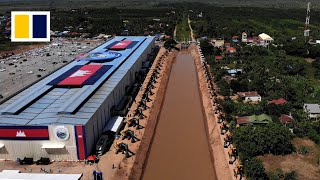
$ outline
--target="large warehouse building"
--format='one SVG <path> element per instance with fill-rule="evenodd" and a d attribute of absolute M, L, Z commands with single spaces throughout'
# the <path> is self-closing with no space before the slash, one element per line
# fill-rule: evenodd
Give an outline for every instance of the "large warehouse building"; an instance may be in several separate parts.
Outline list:
<path fill-rule="evenodd" d="M 35 159 L 40 159 L 40 157 L 47 157 L 53 160 L 68 160 L 72 161 L 85 159 L 94 148 L 104 128 L 112 116 L 110 110 L 114 106 L 118 104 L 126 93 L 125 87 L 134 83 L 136 77 L 136 73 L 140 71 L 143 62 L 147 60 L 149 55 L 153 52 L 155 46 L 153 37 L 137 37 L 127 36 L 125 37 L 116 37 L 106 42 L 90 52 L 78 57 L 69 64 L 51 74 L 45 78 L 12 97 L 0 105 L 0 159 L 15 160 L 18 158 L 31 157 Z"/>

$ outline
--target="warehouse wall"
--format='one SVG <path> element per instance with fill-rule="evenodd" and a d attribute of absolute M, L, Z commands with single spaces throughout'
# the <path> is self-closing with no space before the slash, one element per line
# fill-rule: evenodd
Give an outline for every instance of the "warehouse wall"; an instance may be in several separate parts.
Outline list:
<path fill-rule="evenodd" d="M 68 130 L 69 134 L 69 138 L 65 141 L 60 141 L 55 135 L 55 130 L 56 126 L 49 126 L 49 140 L 0 140 L 0 144 L 6 145 L 0 149 L 0 159 L 11 160 L 16 160 L 16 158 L 32 157 L 35 161 L 41 158 L 39 157 L 47 157 L 51 159 L 51 160 L 64 161 L 64 160 L 75 161 L 77 160 L 77 152 L 75 139 L 74 132 L 74 126 L 69 126 L 63 126 Z M 41 147 L 47 144 L 53 145 L 56 144 L 62 144 L 66 147 L 62 149 L 42 149 Z"/>
<path fill-rule="evenodd" d="M 87 157 L 91 151 L 94 150 L 96 143 L 100 136 L 103 129 L 111 117 L 110 107 L 118 105 L 125 94 L 125 87 L 132 84 L 135 80 L 135 72 L 139 72 L 142 66 L 142 62 L 146 60 L 149 53 L 151 53 L 155 45 L 153 40 L 145 49 L 138 58 L 134 61 L 129 70 L 127 70 L 128 64 L 133 62 L 127 61 L 116 71 L 119 72 L 124 71 L 124 73 L 120 75 L 113 75 L 107 80 L 109 81 L 102 86 L 114 86 L 113 91 L 109 94 L 104 94 L 105 100 L 103 103 L 88 122 L 85 126 L 87 146 L 86 149 L 88 153 Z M 99 128 L 98 126 L 98 121 L 103 123 L 99 123 Z M 116 84 L 112 82 L 120 82 Z"/>

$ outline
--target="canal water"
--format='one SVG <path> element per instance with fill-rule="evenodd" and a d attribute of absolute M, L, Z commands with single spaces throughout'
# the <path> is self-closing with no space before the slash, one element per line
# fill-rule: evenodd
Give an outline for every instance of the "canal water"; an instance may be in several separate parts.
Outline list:
<path fill-rule="evenodd" d="M 178 55 L 173 65 L 163 106 L 160 115 L 154 138 L 147 161 L 142 180 L 195 180 L 213 180 L 217 179 L 211 159 L 206 132 L 204 116 L 202 108 L 197 79 L 196 68 L 193 60 L 191 54 L 186 51 L 181 51 Z"/>

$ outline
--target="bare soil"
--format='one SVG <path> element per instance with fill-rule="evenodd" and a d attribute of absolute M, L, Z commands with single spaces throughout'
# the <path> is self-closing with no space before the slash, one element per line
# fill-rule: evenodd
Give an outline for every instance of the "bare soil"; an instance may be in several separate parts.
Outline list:
<path fill-rule="evenodd" d="M 291 155 L 280 156 L 276 156 L 269 154 L 269 155 L 258 157 L 263 161 L 264 167 L 265 167 L 267 171 L 276 171 L 277 169 L 281 169 L 285 172 L 295 171 L 298 173 L 298 177 L 299 179 L 308 180 L 316 180 L 320 179 L 320 165 L 317 164 L 317 157 L 320 153 L 320 147 L 310 140 L 308 139 L 296 138 L 292 141 L 297 150 L 298 149 L 302 146 L 308 147 L 311 151 L 308 153 L 304 155 L 296 153 L 290 154 Z"/>
<path fill-rule="evenodd" d="M 0 171 L 7 170 L 20 170 L 22 174 L 23 173 L 45 173 L 40 171 L 41 168 L 46 169 L 48 172 L 50 168 L 53 174 L 83 174 L 82 178 L 80 179 L 85 180 L 89 180 L 93 179 L 92 173 L 96 166 L 97 165 L 86 165 L 82 162 L 54 162 L 48 165 L 35 165 L 37 164 L 29 165 L 20 165 L 19 163 L 12 161 L 1 161 L 0 164 Z"/>

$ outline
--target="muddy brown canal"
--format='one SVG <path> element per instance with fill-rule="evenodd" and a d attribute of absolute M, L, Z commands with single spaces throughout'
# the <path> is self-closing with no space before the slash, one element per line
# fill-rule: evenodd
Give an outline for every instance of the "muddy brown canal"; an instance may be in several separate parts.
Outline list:
<path fill-rule="evenodd" d="M 187 51 L 183 51 L 178 54 L 173 65 L 163 106 L 161 111 L 159 120 L 144 172 L 142 180 L 192 180 L 196 179 L 203 180 L 212 180 L 217 179 L 211 159 L 206 132 L 204 116 L 202 108 L 197 79 L 196 68 L 191 55 Z"/>

